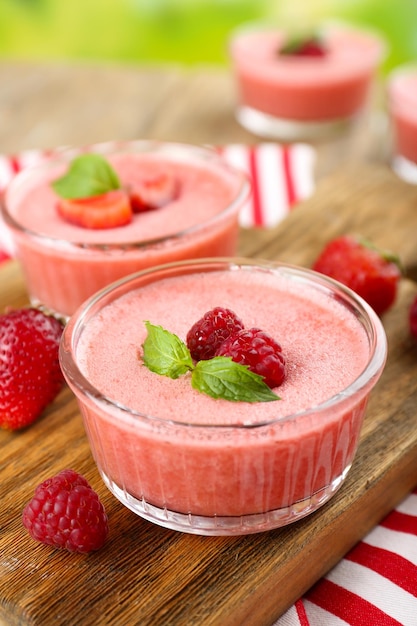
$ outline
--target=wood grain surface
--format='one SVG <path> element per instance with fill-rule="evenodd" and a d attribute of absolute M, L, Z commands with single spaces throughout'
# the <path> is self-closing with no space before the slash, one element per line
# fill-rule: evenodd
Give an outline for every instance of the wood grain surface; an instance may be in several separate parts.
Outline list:
<path fill-rule="evenodd" d="M 413 280 L 417 280 L 417 248 L 414 235 L 417 231 L 417 185 L 410 185 L 399 179 L 386 164 L 372 164 L 349 161 L 330 176 L 318 182 L 317 191 L 309 201 L 304 203 L 301 211 L 294 211 L 289 220 L 275 230 L 269 229 L 259 230 L 254 238 L 252 231 L 242 231 L 241 243 L 248 255 L 269 258 L 278 258 L 283 261 L 310 266 L 320 250 L 330 239 L 340 233 L 356 234 L 368 238 L 380 248 L 391 250 L 399 256 L 407 277 Z"/>
<path fill-rule="evenodd" d="M 357 232 L 400 254 L 407 271 L 395 306 L 383 319 L 389 342 L 388 365 L 371 399 L 354 464 L 341 490 L 320 511 L 290 526 L 270 532 L 243 537 L 201 537 L 169 531 L 142 520 L 123 507 L 103 486 L 91 456 L 77 405 L 69 389 L 65 389 L 37 423 L 22 433 L 0 432 L 0 621 L 9 626 L 87 626 L 96 625 L 187 626 L 269 626 L 417 484 L 417 348 L 408 335 L 407 310 L 416 292 L 417 251 L 415 247 L 417 189 L 398 180 L 387 167 L 387 144 L 381 140 L 379 132 L 349 138 L 350 149 L 341 152 L 336 144 L 319 147 L 319 184 L 314 196 L 298 207 L 277 229 L 241 231 L 240 255 L 279 260 L 309 266 L 327 239 L 341 232 Z M 4 152 L 122 138 L 154 137 L 199 142 L 257 141 L 236 126 L 233 116 L 234 90 L 228 74 L 207 68 L 185 73 L 179 68 L 62 67 L 0 64 L 0 113 L 4 122 L 0 127 L 0 149 Z M 108 512 L 112 534 L 103 549 L 91 556 L 72 555 L 32 542 L 21 525 L 21 511 L 37 484 L 67 466 L 83 473 L 99 493 Z M 0 308 L 26 304 L 26 292 L 17 262 L 8 262 L 0 266 Z"/>
<path fill-rule="evenodd" d="M 417 483 L 417 430 L 415 426 L 417 395 L 417 349 L 409 337 L 406 317 L 409 304 L 417 289 L 413 281 L 403 279 L 398 302 L 383 320 L 390 344 L 387 368 L 371 399 L 356 459 L 345 484 L 334 498 L 317 513 L 286 528 L 248 537 L 220 538 L 197 537 L 169 531 L 145 522 L 119 504 L 102 485 L 91 457 L 77 406 L 69 390 L 65 389 L 37 424 L 22 433 L 0 433 L 1 464 L 0 612 L 6 624 L 67 625 L 115 624 L 174 625 L 270 626 L 277 617 L 332 566 Z M 387 219 L 393 180 L 383 168 L 369 166 L 361 178 L 344 170 L 321 185 L 314 198 L 297 207 L 288 219 L 273 231 L 242 231 L 239 253 L 308 265 L 326 237 L 347 230 L 360 231 L 390 247 L 404 244 L 407 264 L 416 267 L 412 246 L 415 196 L 409 189 L 398 188 L 402 220 L 393 219 L 383 234 L 380 221 Z M 102 498 L 110 516 L 111 538 L 101 552 L 88 556 L 69 555 L 32 542 L 21 527 L 20 512 L 39 481 L 68 466 L 85 474 Z M 1 307 L 25 303 L 25 292 L 17 262 L 10 262 L 1 267 Z M 354 210 L 350 198 L 355 198 Z"/>
<path fill-rule="evenodd" d="M 228 69 L 209 66 L 190 68 L 180 66 L 95 64 L 9 62 L 0 60 L 0 152 L 15 154 L 20 151 L 35 148 L 52 149 L 58 146 L 73 145 L 79 146 L 95 142 L 147 138 L 217 145 L 236 142 L 257 143 L 260 139 L 240 127 L 235 118 L 237 98 L 236 87 Z M 356 124 L 350 133 L 325 142 L 318 142 L 317 177 L 325 176 L 351 160 L 381 162 L 389 159 L 391 139 L 384 106 L 384 89 L 378 86 L 372 98 L 373 106 Z"/>

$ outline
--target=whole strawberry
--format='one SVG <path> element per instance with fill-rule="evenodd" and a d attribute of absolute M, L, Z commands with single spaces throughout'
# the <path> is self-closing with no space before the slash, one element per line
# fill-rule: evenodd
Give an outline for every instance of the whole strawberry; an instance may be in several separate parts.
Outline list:
<path fill-rule="evenodd" d="M 63 385 L 64 380 L 59 364 L 58 353 L 59 343 L 63 328 L 62 324 L 56 319 L 36 309 L 27 308 L 16 310 L 0 315 L 0 427 L 12 430 L 22 429 L 36 420 L 45 408 L 56 396 Z"/>
<path fill-rule="evenodd" d="M 345 235 L 334 239 L 327 244 L 313 265 L 313 269 L 342 283 L 353 290 L 366 301 L 375 311 L 378 315 L 382 315 L 392 306 L 396 299 L 401 273 L 398 260 L 394 255 L 379 250 L 367 241 L 351 236 Z"/>
<path fill-rule="evenodd" d="M 22 517 L 23 524 L 33 539 L 42 543 L 47 544 L 59 549 L 65 549 L 71 552 L 86 553 L 100 549 L 107 539 L 109 529 L 107 515 L 98 495 L 83 476 L 71 469 L 67 469 L 41 483 L 36 489 L 32 500 L 25 506 Z"/>
<path fill-rule="evenodd" d="M 417 339 L 417 295 L 413 300 L 410 306 L 409 311 L 409 327 L 411 335 L 416 339 Z"/>

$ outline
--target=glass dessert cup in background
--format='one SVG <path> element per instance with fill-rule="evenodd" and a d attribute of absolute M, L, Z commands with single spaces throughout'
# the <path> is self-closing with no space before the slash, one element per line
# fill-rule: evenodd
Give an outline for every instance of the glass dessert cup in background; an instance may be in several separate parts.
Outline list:
<path fill-rule="evenodd" d="M 392 167 L 399 177 L 412 184 L 417 184 L 417 64 L 409 64 L 395 68 L 388 77 L 387 83 L 388 109 L 392 131 L 393 148 Z"/>
<path fill-rule="evenodd" d="M 191 145 L 142 140 L 138 141 L 99 144 L 89 147 L 88 152 L 98 152 L 108 159 L 116 169 L 122 181 L 132 170 L 132 162 L 138 171 L 147 161 L 148 173 L 154 163 L 175 175 L 179 186 L 178 197 L 164 207 L 134 215 L 132 223 L 121 227 L 101 230 L 88 229 L 68 224 L 58 216 L 55 207 L 56 197 L 49 183 L 67 170 L 70 161 L 82 152 L 76 149 L 67 150 L 41 164 L 28 168 L 17 175 L 6 190 L 2 212 L 5 223 L 10 232 L 17 257 L 21 263 L 31 303 L 64 318 L 70 316 L 84 300 L 107 285 L 124 276 L 145 268 L 178 260 L 211 256 L 227 256 L 236 254 L 239 225 L 239 212 L 250 193 L 250 184 L 247 175 L 229 166 L 213 149 Z"/>
<path fill-rule="evenodd" d="M 386 48 L 383 39 L 377 34 L 340 24 L 324 24 L 320 31 L 327 53 L 323 56 L 280 55 L 279 51 L 286 41 L 288 34 L 278 27 L 261 23 L 242 26 L 231 35 L 229 46 L 229 55 L 238 93 L 237 119 L 243 127 L 258 136 L 285 141 L 307 141 L 324 140 L 348 132 L 362 115 L 368 106 L 372 85 Z"/>
<path fill-rule="evenodd" d="M 325 504 L 342 485 L 354 459 L 369 395 L 384 369 L 387 349 L 386 335 L 378 316 L 361 298 L 340 284 L 313 271 L 277 263 L 239 259 L 218 258 L 173 263 L 142 271 L 113 284 L 88 300 L 68 321 L 61 343 L 60 356 L 62 371 L 78 402 L 95 462 L 107 488 L 127 507 L 146 520 L 170 529 L 202 535 L 243 535 L 281 527 L 309 515 Z M 252 404 L 211 398 L 193 389 L 187 376 L 175 380 L 150 372 L 138 358 L 144 319 L 159 324 L 183 337 L 202 306 L 206 310 L 218 305 L 221 293 L 224 304 L 255 324 L 252 313 L 265 331 L 266 318 L 279 319 L 284 328 L 280 342 L 287 357 L 287 380 L 275 391 L 282 400 Z M 334 350 L 337 370 L 316 363 L 317 354 L 307 354 L 314 336 L 320 344 L 319 352 Z M 322 368 L 331 371 L 330 378 L 340 374 L 342 383 L 329 396 L 325 395 Z M 303 320 L 291 319 L 295 304 L 302 313 Z M 347 364 L 352 363 L 354 375 L 346 382 Z M 112 364 L 107 377 L 104 350 Z M 303 372 L 311 359 L 314 375 Z M 96 380 L 96 366 L 104 378 L 101 383 Z M 120 367 L 110 355 L 121 354 Z M 323 341 L 335 342 L 334 348 L 323 347 Z M 128 336 L 125 361 L 123 338 Z M 168 304 L 175 294 L 175 308 Z M 120 389 L 126 379 L 126 395 Z M 329 323 L 333 323 L 333 333 L 329 333 Z"/>

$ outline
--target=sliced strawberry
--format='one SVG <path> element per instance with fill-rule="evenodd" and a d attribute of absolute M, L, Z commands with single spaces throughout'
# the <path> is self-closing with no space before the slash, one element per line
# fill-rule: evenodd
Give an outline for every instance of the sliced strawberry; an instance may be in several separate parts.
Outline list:
<path fill-rule="evenodd" d="M 299 56 L 322 57 L 326 55 L 326 51 L 322 44 L 317 40 L 312 39 L 305 42 L 298 50 L 295 54 Z"/>
<path fill-rule="evenodd" d="M 289 56 L 325 57 L 327 53 L 327 51 L 323 43 L 319 37 L 315 35 L 304 38 L 297 38 L 291 39 L 279 50 L 279 54 Z"/>
<path fill-rule="evenodd" d="M 132 208 L 130 202 L 128 193 L 122 189 L 117 189 L 98 196 L 94 196 L 85 198 L 73 199 L 59 198 L 56 206 L 58 214 L 68 222 L 89 229 L 107 229 L 125 225 L 131 222 L 132 218 Z"/>
<path fill-rule="evenodd" d="M 179 189 L 178 180 L 171 174 L 161 173 L 151 178 L 144 179 L 140 181 L 136 181 L 128 185 L 128 190 L 130 197 L 131 204 L 133 212 L 137 213 L 157 209 L 162 207 L 177 198 Z"/>

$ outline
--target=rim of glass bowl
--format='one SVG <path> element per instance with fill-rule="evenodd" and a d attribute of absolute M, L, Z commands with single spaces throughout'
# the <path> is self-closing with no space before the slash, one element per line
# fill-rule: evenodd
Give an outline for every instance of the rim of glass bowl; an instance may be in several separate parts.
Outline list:
<path fill-rule="evenodd" d="M 181 261 L 164 264 L 132 274 L 108 285 L 84 302 L 69 320 L 64 330 L 60 346 L 60 359 L 62 370 L 69 381 L 94 403 L 101 403 L 117 409 L 119 413 L 151 422 L 187 428 L 234 429 L 255 429 L 306 417 L 314 413 L 322 412 L 347 399 L 368 386 L 373 379 L 378 376 L 376 383 L 384 368 L 387 356 L 387 338 L 381 321 L 372 308 L 359 296 L 350 289 L 335 280 L 309 269 L 285 263 L 257 259 L 220 257 Z M 131 290 L 140 288 L 140 282 L 144 285 L 154 282 L 153 277 L 158 276 L 157 280 L 185 274 L 212 271 L 234 271 L 242 269 L 246 271 L 253 270 L 280 273 L 301 284 L 308 283 L 323 292 L 330 294 L 352 312 L 364 327 L 369 343 L 369 359 L 365 368 L 351 384 L 327 400 L 315 406 L 290 415 L 251 424 L 234 423 L 220 424 L 193 423 L 144 414 L 128 407 L 103 394 L 91 384 L 81 372 L 74 359 L 79 338 L 89 319 L 105 306 Z"/>
<path fill-rule="evenodd" d="M 195 145 L 186 143 L 151 140 L 137 140 L 135 141 L 118 141 L 93 144 L 87 148 L 67 147 L 57 149 L 56 156 L 26 168 L 18 173 L 7 186 L 0 206 L 0 210 L 7 225 L 14 230 L 27 235 L 50 246 L 61 247 L 82 251 L 139 250 L 157 246 L 186 237 L 207 228 L 236 211 L 249 196 L 251 188 L 249 176 L 243 171 L 231 165 L 212 147 L 208 145 Z M 17 186 L 23 184 L 37 172 L 46 168 L 53 168 L 60 164 L 68 163 L 72 159 L 81 154 L 92 152 L 104 155 L 112 153 L 152 153 L 180 157 L 183 161 L 199 159 L 203 162 L 218 164 L 239 182 L 234 200 L 219 212 L 203 222 L 177 232 L 154 238 L 140 241 L 129 241 L 116 243 L 106 242 L 87 243 L 72 241 L 43 234 L 22 226 L 9 211 L 7 199 Z"/>

